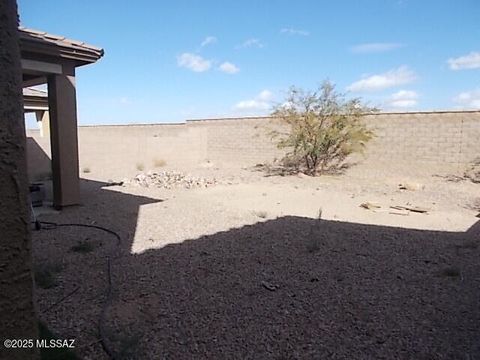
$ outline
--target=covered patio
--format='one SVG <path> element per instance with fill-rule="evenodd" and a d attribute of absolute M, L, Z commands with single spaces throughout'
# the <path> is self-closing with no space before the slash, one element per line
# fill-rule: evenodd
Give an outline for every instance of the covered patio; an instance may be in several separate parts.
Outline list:
<path fill-rule="evenodd" d="M 37 120 L 42 122 L 41 127 L 43 135 L 50 136 L 52 168 L 53 192 L 53 204 L 55 208 L 80 204 L 79 171 L 75 71 L 77 67 L 93 63 L 102 57 L 104 53 L 104 49 L 78 41 L 40 31 L 20 27 L 19 32 L 24 93 L 24 101 L 25 111 L 36 111 Z M 43 84 L 47 84 L 47 96 L 24 89 Z"/>
<path fill-rule="evenodd" d="M 28 87 L 23 89 L 24 113 L 34 113 L 38 125 L 40 130 L 40 136 L 43 137 L 49 136 L 49 116 L 48 99 L 48 95 L 46 91 L 45 91 L 30 87 Z"/>

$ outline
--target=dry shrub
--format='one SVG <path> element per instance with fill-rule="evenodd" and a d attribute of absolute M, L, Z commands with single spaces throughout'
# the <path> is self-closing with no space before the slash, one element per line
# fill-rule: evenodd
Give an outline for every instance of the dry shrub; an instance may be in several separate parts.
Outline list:
<path fill-rule="evenodd" d="M 479 157 L 475 159 L 467 169 L 464 174 L 464 177 L 475 183 L 480 183 L 480 157 Z"/>
<path fill-rule="evenodd" d="M 166 166 L 167 162 L 163 159 L 161 159 L 155 158 L 153 161 L 154 166 L 157 167 L 162 167 Z"/>
<path fill-rule="evenodd" d="M 289 150 L 284 159 L 285 166 L 313 175 L 320 174 L 330 169 L 340 167 L 348 155 L 358 152 L 362 153 L 366 143 L 373 137 L 373 133 L 367 129 L 362 120 L 362 115 L 378 110 L 364 105 L 358 97 L 347 101 L 343 94 L 338 93 L 330 82 L 325 81 L 316 92 L 306 91 L 292 87 L 284 103 L 276 107 L 272 115 L 289 128 L 286 132 L 275 131 L 271 133 L 279 148 Z"/>

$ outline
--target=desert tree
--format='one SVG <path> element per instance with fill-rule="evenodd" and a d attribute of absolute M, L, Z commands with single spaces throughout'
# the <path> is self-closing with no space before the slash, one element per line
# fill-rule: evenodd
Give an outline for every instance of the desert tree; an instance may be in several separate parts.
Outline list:
<path fill-rule="evenodd" d="M 311 175 L 319 174 L 340 167 L 349 154 L 363 151 L 365 144 L 373 137 L 373 133 L 366 127 L 363 121 L 363 115 L 377 111 L 377 109 L 367 106 L 358 98 L 346 99 L 345 95 L 336 91 L 334 85 L 328 80 L 323 82 L 316 91 L 307 91 L 294 87 L 290 88 L 284 102 L 275 106 L 272 115 L 286 127 L 286 131 L 274 130 L 272 135 L 278 147 L 287 150 L 283 163 L 299 171 L 303 171 Z"/>

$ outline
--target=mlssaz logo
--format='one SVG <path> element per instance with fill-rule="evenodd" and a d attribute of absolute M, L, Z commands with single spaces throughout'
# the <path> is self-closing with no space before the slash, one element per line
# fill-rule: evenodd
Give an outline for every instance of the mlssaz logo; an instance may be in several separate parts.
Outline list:
<path fill-rule="evenodd" d="M 38 339 L 37 342 L 37 347 L 40 348 L 75 348 L 75 339 L 63 339 L 65 340 L 59 339 L 52 339 L 48 340 L 44 339 Z"/>

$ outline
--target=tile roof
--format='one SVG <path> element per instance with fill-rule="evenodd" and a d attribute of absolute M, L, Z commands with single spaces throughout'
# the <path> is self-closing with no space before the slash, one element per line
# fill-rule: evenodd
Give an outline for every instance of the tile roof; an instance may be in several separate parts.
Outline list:
<path fill-rule="evenodd" d="M 82 64 L 95 62 L 104 55 L 104 50 L 99 47 L 91 45 L 81 41 L 66 38 L 65 36 L 50 34 L 46 32 L 23 27 L 19 27 L 20 46 L 22 51 L 29 51 L 31 47 L 39 51 L 39 47 L 50 48 L 52 47 L 60 49 L 60 56 L 80 61 Z"/>
<path fill-rule="evenodd" d="M 45 98 L 49 96 L 48 95 L 46 91 L 41 90 L 31 87 L 26 87 L 28 88 L 23 88 L 23 95 L 26 96 L 32 96 Z"/>

